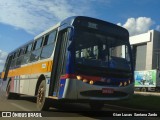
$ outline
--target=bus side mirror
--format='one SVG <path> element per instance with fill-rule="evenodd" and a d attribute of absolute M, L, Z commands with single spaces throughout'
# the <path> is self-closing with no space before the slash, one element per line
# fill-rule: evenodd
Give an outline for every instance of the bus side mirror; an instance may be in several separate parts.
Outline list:
<path fill-rule="evenodd" d="M 74 34 L 74 27 L 72 26 L 67 27 L 70 28 L 68 32 L 69 32 L 69 41 L 72 41 Z"/>
<path fill-rule="evenodd" d="M 69 43 L 68 50 L 71 51 L 72 51 L 73 47 L 73 42 L 69 41 Z"/>
<path fill-rule="evenodd" d="M 73 43 L 72 39 L 73 41 L 74 31 L 74 27 L 72 26 L 67 27 L 69 28 L 69 32 L 68 30 L 69 34 L 68 33 L 69 37 L 68 35 L 69 42 L 69 46 L 68 49 L 70 52 L 72 48 L 73 50 Z"/>

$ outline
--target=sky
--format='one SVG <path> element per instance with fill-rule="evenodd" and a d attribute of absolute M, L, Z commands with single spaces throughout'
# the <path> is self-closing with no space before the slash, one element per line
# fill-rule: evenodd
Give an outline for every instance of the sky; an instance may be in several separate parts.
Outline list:
<path fill-rule="evenodd" d="M 83 16 L 87 16 L 100 19 L 111 22 L 115 24 L 119 25 L 125 28 L 130 32 L 130 36 L 136 35 L 147 32 L 147 31 L 152 29 L 160 31 L 160 17 L 159 13 L 160 9 L 160 0 L 0 0 L 0 71 L 2 71 L 5 61 L 7 54 L 16 48 L 20 46 L 28 41 L 33 39 L 37 35 L 44 31 L 53 26 L 57 23 L 68 17 L 78 15 Z"/>

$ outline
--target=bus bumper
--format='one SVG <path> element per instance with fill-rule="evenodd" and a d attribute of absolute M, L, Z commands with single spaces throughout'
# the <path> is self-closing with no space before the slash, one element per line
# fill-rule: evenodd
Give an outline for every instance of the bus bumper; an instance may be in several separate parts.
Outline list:
<path fill-rule="evenodd" d="M 85 83 L 82 81 L 70 79 L 66 79 L 66 83 L 63 94 L 62 99 L 72 99 L 79 100 L 83 99 L 88 100 L 104 100 L 102 101 L 109 100 L 115 100 L 128 99 L 132 94 L 133 96 L 134 90 L 134 83 L 130 84 L 126 86 L 120 87 L 119 86 L 115 87 L 102 86 L 96 85 L 93 84 L 93 85 L 86 83 Z M 104 90 L 109 90 L 109 92 L 108 92 Z"/>

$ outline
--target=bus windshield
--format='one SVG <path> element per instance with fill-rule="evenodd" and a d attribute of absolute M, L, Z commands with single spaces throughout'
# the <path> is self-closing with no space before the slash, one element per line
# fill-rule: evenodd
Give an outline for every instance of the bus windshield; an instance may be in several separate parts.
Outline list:
<path fill-rule="evenodd" d="M 111 69 L 109 68 L 120 70 L 131 70 L 130 60 L 130 56 L 128 50 L 129 44 L 128 40 L 122 39 L 115 36 L 113 36 L 98 32 L 94 30 L 86 29 L 81 29 L 76 32 L 75 41 L 75 60 L 76 64 L 83 65 L 91 66 L 96 67 L 101 67 Z"/>

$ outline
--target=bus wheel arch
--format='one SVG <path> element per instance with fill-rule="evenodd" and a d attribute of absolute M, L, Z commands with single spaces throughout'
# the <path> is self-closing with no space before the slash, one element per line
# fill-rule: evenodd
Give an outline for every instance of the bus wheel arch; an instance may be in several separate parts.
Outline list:
<path fill-rule="evenodd" d="M 40 85 L 43 80 L 47 80 L 46 79 L 45 77 L 42 73 L 38 79 L 36 86 L 35 92 L 35 96 L 37 96 L 38 92 L 38 89 Z"/>
<path fill-rule="evenodd" d="M 37 108 L 39 111 L 48 110 L 50 106 L 50 104 L 48 103 L 50 103 L 49 99 L 48 99 L 44 96 L 46 96 L 46 79 L 44 75 L 41 75 L 38 80 L 37 82 L 35 94 L 37 97 Z"/>
<path fill-rule="evenodd" d="M 44 97 L 46 96 L 46 84 L 45 80 L 42 80 L 38 88 L 37 97 L 37 108 L 39 111 L 48 110 L 50 106 L 50 102 L 48 98 Z"/>

